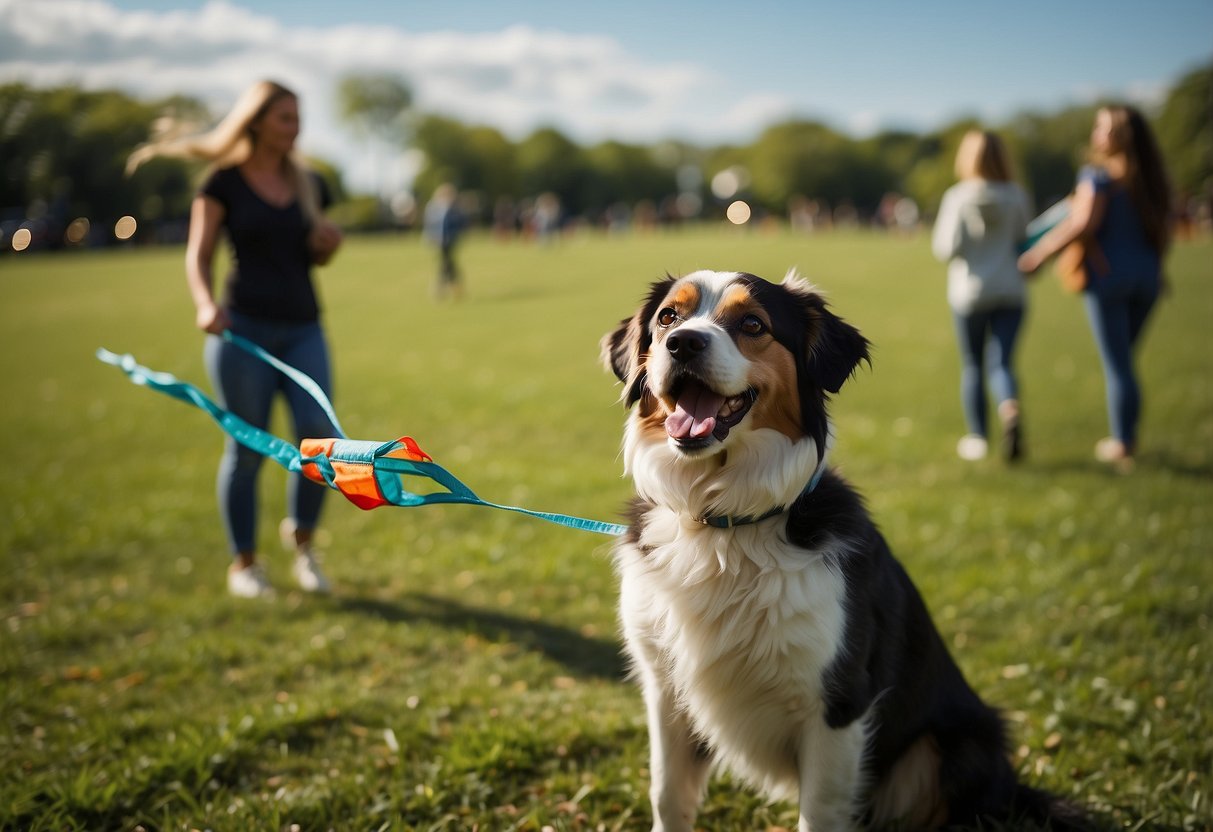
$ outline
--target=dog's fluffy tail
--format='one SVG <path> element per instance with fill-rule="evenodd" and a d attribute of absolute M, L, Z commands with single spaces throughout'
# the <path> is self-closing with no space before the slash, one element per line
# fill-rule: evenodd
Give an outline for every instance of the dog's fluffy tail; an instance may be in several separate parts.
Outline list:
<path fill-rule="evenodd" d="M 1055 832 L 1095 832 L 1099 828 L 1089 814 L 1079 806 L 1047 792 L 1019 784 L 1016 789 L 1015 806 L 1017 813 Z"/>

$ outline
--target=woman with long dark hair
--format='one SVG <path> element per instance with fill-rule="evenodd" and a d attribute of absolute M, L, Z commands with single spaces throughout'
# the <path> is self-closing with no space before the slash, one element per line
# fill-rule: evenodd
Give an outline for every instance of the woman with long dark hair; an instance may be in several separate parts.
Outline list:
<path fill-rule="evenodd" d="M 1089 276 L 1083 292 L 1086 308 L 1103 364 L 1111 435 L 1096 443 L 1095 456 L 1124 470 L 1130 469 L 1137 449 L 1142 396 L 1133 364 L 1133 353 L 1162 289 L 1162 263 L 1171 238 L 1171 193 L 1160 151 L 1147 121 L 1136 109 L 1126 106 L 1105 106 L 1097 112 L 1090 140 L 1090 163 L 1081 169 L 1068 216 L 1019 258 L 1020 269 L 1031 274 L 1046 260 L 1077 239 L 1088 243 L 1084 265 Z"/>

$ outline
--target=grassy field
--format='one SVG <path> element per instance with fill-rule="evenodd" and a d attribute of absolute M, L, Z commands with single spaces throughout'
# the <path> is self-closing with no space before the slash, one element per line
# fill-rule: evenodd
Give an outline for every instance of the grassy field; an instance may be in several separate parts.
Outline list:
<path fill-rule="evenodd" d="M 276 601 L 244 602 L 225 595 L 226 556 L 212 491 L 221 434 L 204 414 L 135 387 L 92 355 L 100 345 L 207 388 L 177 248 L 0 258 L 0 337 L 3 341 L 0 542 L 0 828 L 29 830 L 190 829 L 647 830 L 647 743 L 638 693 L 622 676 L 607 539 L 505 513 L 460 506 L 361 512 L 333 494 L 323 536 L 336 595 L 320 600 L 294 592 L 272 530 L 282 513 L 285 472 L 268 464 L 262 473 L 263 541 Z M 1046 275 L 1036 284 L 1019 360 L 1030 457 L 1019 467 L 958 461 L 957 360 L 940 267 L 925 241 L 856 232 L 811 237 L 704 230 L 665 235 L 575 239 L 545 248 L 472 239 L 462 252 L 469 294 L 459 306 L 431 302 L 432 254 L 412 238 L 354 238 L 320 277 L 336 367 L 338 412 L 351 437 L 384 440 L 407 434 L 486 499 L 613 521 L 629 493 L 617 452 L 623 416 L 613 378 L 598 367 L 598 337 L 633 309 L 650 279 L 703 267 L 744 269 L 775 279 L 794 264 L 828 291 L 836 310 L 875 342 L 873 361 L 837 397 L 835 461 L 862 490 L 976 689 L 1008 713 L 1023 778 L 1091 806 L 1113 829 L 1213 829 L 1213 602 L 1213 358 L 1213 243 L 1182 243 L 1169 261 L 1173 292 L 1159 307 L 1140 360 L 1147 401 L 1141 458 L 1132 476 L 1113 475 L 1091 459 L 1092 444 L 1106 432 L 1102 376 L 1080 304 Z M 708 831 L 795 827 L 795 811 L 715 778 L 698 825 Z"/>

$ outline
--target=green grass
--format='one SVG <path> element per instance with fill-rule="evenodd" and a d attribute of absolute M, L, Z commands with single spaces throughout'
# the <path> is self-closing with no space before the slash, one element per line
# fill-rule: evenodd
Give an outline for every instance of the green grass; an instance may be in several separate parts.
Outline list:
<path fill-rule="evenodd" d="M 458 506 L 361 512 L 334 495 L 326 507 L 326 563 L 338 593 L 321 600 L 291 592 L 286 559 L 273 540 L 286 474 L 267 465 L 261 479 L 268 572 L 281 588 L 276 602 L 240 602 L 224 594 L 225 553 L 212 490 L 221 434 L 204 414 L 135 387 L 91 355 L 101 345 L 207 388 L 177 248 L 0 258 L 0 338 L 3 346 L 0 529 L 0 828 L 39 830 L 158 829 L 648 829 L 646 738 L 638 692 L 621 676 L 607 540 L 502 512 Z M 1091 460 L 1092 443 L 1105 433 L 1102 376 L 1080 304 L 1045 275 L 1035 287 L 1019 359 L 1030 456 L 1019 468 L 958 462 L 957 360 L 940 267 L 925 241 L 854 232 L 810 237 L 704 230 L 664 235 L 574 239 L 549 248 L 472 239 L 463 252 L 469 298 L 457 307 L 429 300 L 432 254 L 412 238 L 353 238 L 320 278 L 338 380 L 337 408 L 351 437 L 385 440 L 406 433 L 488 500 L 611 520 L 629 495 L 617 453 L 623 416 L 613 378 L 599 368 L 597 338 L 633 309 L 650 279 L 701 267 L 741 268 L 776 279 L 794 264 L 828 291 L 836 309 L 875 342 L 873 361 L 837 397 L 835 462 L 860 486 L 976 689 L 1010 715 L 1018 765 L 1026 780 L 1091 805 L 1113 829 L 1213 828 L 1213 637 L 1213 362 L 1210 358 L 1213 244 L 1182 243 L 1169 260 L 1173 293 L 1159 307 L 1140 360 L 1147 404 L 1139 468 L 1124 478 Z M 717 777 L 700 818 L 704 830 L 794 828 L 795 813 Z"/>

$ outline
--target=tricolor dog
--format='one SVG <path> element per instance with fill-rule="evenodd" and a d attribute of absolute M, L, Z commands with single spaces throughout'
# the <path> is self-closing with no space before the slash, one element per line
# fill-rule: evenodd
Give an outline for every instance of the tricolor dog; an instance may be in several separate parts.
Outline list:
<path fill-rule="evenodd" d="M 858 330 L 832 313 L 814 288 L 793 273 L 777 285 L 746 273 L 700 271 L 655 283 L 640 309 L 602 340 L 604 360 L 623 383 L 623 400 L 630 409 L 623 445 L 624 463 L 637 491 L 629 530 L 614 550 L 621 583 L 620 614 L 628 653 L 644 692 L 651 746 L 651 799 L 655 830 L 691 830 L 711 767 L 720 764 L 770 796 L 798 800 L 801 832 L 836 832 L 864 827 L 931 828 L 1024 814 L 1042 819 L 1063 808 L 1046 795 L 1020 785 L 1008 760 L 1003 721 L 967 684 L 930 619 L 926 606 L 868 514 L 858 493 L 826 463 L 832 436 L 826 402 L 868 357 L 869 343 Z"/>

